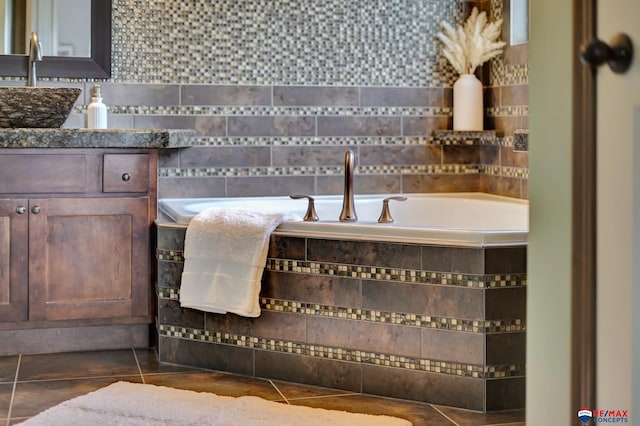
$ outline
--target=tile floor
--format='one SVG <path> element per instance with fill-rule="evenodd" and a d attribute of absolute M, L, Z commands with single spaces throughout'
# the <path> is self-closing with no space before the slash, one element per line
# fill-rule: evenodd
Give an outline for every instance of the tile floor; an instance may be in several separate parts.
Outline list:
<path fill-rule="evenodd" d="M 66 400 L 98 389 L 120 380 L 145 383 L 233 396 L 252 395 L 279 402 L 373 414 L 385 414 L 408 419 L 416 426 L 431 425 L 496 425 L 524 426 L 524 411 L 486 414 L 453 408 L 364 395 L 337 390 L 248 377 L 163 364 L 159 363 L 154 349 L 127 349 L 122 350 L 11 356 L 0 357 L 0 426 L 15 425 L 47 408 Z"/>

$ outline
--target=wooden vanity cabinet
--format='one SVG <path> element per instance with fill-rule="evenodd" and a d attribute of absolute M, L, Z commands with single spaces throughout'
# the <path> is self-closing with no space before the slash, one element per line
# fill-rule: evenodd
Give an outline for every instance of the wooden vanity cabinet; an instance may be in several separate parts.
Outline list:
<path fill-rule="evenodd" d="M 153 149 L 96 149 L 0 149 L 0 330 L 6 330 L 115 325 L 152 324 L 151 227 L 156 216 L 157 182 L 157 151 Z"/>

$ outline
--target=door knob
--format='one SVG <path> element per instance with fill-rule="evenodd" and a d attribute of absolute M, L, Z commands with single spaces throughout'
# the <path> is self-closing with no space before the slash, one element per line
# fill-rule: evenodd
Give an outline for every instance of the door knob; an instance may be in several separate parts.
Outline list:
<path fill-rule="evenodd" d="M 595 68 L 606 62 L 614 73 L 622 74 L 628 70 L 633 60 L 633 45 L 631 40 L 625 33 L 621 33 L 614 36 L 609 44 L 597 39 L 593 40 L 586 44 L 581 46 L 580 53 L 580 57 L 583 63 Z"/>
<path fill-rule="evenodd" d="M 39 214 L 41 210 L 39 206 L 34 206 L 31 208 L 31 212 L 34 214 Z"/>

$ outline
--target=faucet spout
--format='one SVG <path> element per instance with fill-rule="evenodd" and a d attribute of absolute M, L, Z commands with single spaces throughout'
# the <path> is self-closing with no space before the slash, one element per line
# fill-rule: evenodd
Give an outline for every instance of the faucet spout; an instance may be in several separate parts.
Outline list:
<path fill-rule="evenodd" d="M 36 67 L 36 63 L 42 61 L 43 59 L 42 45 L 39 40 L 36 32 L 32 32 L 30 41 L 29 62 L 28 79 L 27 86 L 32 87 L 36 87 L 37 83 Z"/>
<path fill-rule="evenodd" d="M 348 150 L 345 156 L 344 189 L 342 210 L 339 219 L 341 221 L 357 221 L 357 215 L 355 210 L 353 184 L 353 177 L 355 166 L 355 156 L 352 150 Z"/>

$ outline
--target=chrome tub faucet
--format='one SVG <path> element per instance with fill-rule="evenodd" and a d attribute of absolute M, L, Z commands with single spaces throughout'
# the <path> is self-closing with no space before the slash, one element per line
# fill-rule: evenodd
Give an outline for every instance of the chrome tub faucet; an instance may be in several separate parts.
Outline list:
<path fill-rule="evenodd" d="M 344 183 L 343 204 L 341 213 L 339 219 L 341 221 L 357 221 L 357 215 L 355 210 L 353 184 L 353 177 L 355 166 L 355 154 L 350 150 L 346 152 L 344 170 Z"/>
<path fill-rule="evenodd" d="M 42 45 L 39 40 L 36 32 L 32 32 L 31 34 L 29 56 L 29 60 L 28 79 L 27 86 L 32 87 L 36 87 L 37 83 L 36 67 L 36 63 L 42 61 L 43 59 Z"/>

